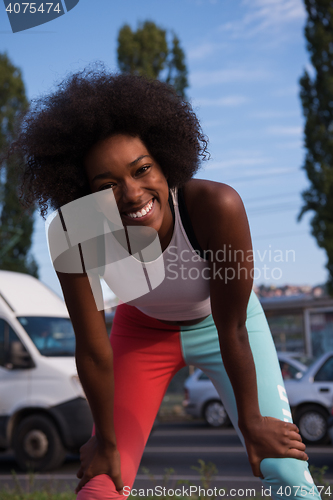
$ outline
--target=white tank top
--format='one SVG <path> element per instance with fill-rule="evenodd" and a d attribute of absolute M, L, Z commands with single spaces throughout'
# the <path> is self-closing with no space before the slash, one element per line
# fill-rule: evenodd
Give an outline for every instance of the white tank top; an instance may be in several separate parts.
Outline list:
<path fill-rule="evenodd" d="M 165 278 L 161 284 L 148 293 L 127 303 L 136 307 L 145 314 L 154 318 L 167 321 L 183 321 L 201 318 L 211 314 L 210 293 L 210 269 L 208 261 L 204 259 L 193 249 L 182 223 L 178 202 L 178 189 L 173 189 L 171 193 L 174 210 L 174 231 L 170 242 L 168 246 L 157 260 L 145 263 L 147 270 L 152 266 L 156 266 L 159 259 L 163 257 L 165 269 Z M 103 279 L 107 282 L 107 272 Z"/>

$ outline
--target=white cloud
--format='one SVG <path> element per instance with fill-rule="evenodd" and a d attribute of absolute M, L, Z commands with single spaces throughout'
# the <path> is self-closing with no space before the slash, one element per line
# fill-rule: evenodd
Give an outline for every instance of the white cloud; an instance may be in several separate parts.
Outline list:
<path fill-rule="evenodd" d="M 249 8 L 242 19 L 224 24 L 219 28 L 223 31 L 229 32 L 232 37 L 237 38 L 249 38 L 261 32 L 274 31 L 280 30 L 286 23 L 304 21 L 306 14 L 302 0 L 242 0 L 242 6 Z"/>
<path fill-rule="evenodd" d="M 215 5 L 219 3 L 219 0 L 187 0 L 188 2 L 189 3 L 197 5 L 206 5 L 208 4 Z"/>
<path fill-rule="evenodd" d="M 226 178 L 224 182 L 244 182 L 252 180 L 263 180 L 268 179 L 272 177 L 289 174 L 298 174 L 302 171 L 300 169 L 293 167 L 286 167 L 284 168 L 271 168 L 263 170 L 249 170 L 245 172 L 239 172 L 235 171 L 231 174 L 232 178 Z M 235 173 L 238 176 L 234 177 Z"/>
<path fill-rule="evenodd" d="M 232 68 L 231 68 L 227 69 L 208 71 L 195 71 L 190 74 L 190 86 L 203 87 L 210 85 L 225 83 L 252 82 L 257 82 L 271 77 L 272 75 L 268 71 L 261 69 Z"/>
<path fill-rule="evenodd" d="M 296 111 L 287 111 L 269 110 L 266 110 L 262 111 L 255 111 L 249 115 L 251 118 L 268 119 L 287 118 L 298 117 L 300 116 L 300 112 Z"/>
<path fill-rule="evenodd" d="M 298 136 L 302 134 L 304 129 L 300 126 L 271 126 L 266 129 L 266 133 L 270 135 L 285 136 Z"/>
<path fill-rule="evenodd" d="M 211 55 L 218 50 L 222 50 L 226 45 L 227 44 L 218 43 L 214 43 L 206 41 L 205 41 L 195 47 L 191 48 L 187 50 L 187 59 L 190 61 L 198 60 L 203 59 Z"/>
<path fill-rule="evenodd" d="M 226 97 L 216 98 L 217 99 L 211 98 L 193 99 L 192 104 L 195 107 L 205 107 L 209 106 L 220 107 L 236 107 L 248 102 L 250 100 L 246 96 L 238 95 L 231 95 Z"/>
<path fill-rule="evenodd" d="M 275 147 L 278 149 L 287 150 L 297 149 L 299 150 L 303 148 L 304 147 L 303 142 L 301 139 L 297 141 L 286 142 L 280 143 L 275 143 Z"/>
<path fill-rule="evenodd" d="M 279 97 L 298 96 L 299 94 L 300 88 L 299 86 L 295 84 L 296 85 L 291 85 L 287 87 L 283 87 L 279 89 L 272 91 L 271 95 L 274 97 Z"/>

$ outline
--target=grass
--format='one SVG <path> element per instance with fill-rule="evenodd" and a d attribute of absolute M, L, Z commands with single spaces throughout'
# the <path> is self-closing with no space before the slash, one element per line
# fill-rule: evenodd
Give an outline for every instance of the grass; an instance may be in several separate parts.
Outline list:
<path fill-rule="evenodd" d="M 27 493 L 23 493 L 13 492 L 4 490 L 0 490 L 1 500 L 75 500 L 77 496 L 73 493 L 68 492 L 60 493 L 49 493 L 46 491 L 38 491 Z"/>
<path fill-rule="evenodd" d="M 51 481 L 40 491 L 36 489 L 35 479 L 34 474 L 29 474 L 26 486 L 24 489 L 14 471 L 13 474 L 14 487 L 10 489 L 8 487 L 0 490 L 0 500 L 75 500 L 76 496 L 73 491 L 55 492 L 55 486 Z M 191 500 L 214 500 L 219 497 L 214 493 L 214 488 L 212 483 L 218 471 L 215 465 L 211 462 L 206 463 L 199 458 L 197 466 L 191 466 L 199 474 L 201 491 L 197 494 L 191 494 Z M 167 494 L 152 494 L 145 497 L 151 500 L 185 500 L 189 498 L 187 495 L 183 496 L 167 495 L 168 491 L 184 488 L 189 490 L 192 485 L 194 491 L 195 485 L 186 480 L 173 480 L 174 469 L 170 468 L 165 470 L 165 472 L 162 483 L 157 486 Z M 311 466 L 310 470 L 316 484 L 321 486 L 321 498 L 325 500 L 329 500 L 333 492 L 333 486 L 330 486 L 324 477 L 328 467 L 318 468 Z M 269 500 L 271 497 L 262 497 L 259 491 L 254 495 L 250 494 L 248 495 L 232 496 L 232 500 L 244 500 L 244 498 L 250 498 L 254 500 L 265 499 Z M 147 476 L 151 480 L 152 486 L 149 490 L 153 491 L 157 484 L 154 477 L 147 468 L 142 467 L 141 469 Z M 130 494 L 128 498 L 135 500 L 144 496 L 139 494 L 139 487 L 135 496 Z M 225 497 L 231 498 L 228 489 L 220 487 L 216 490 L 225 489 Z M 245 491 L 254 491 L 252 490 L 242 490 Z"/>
<path fill-rule="evenodd" d="M 326 481 L 325 477 L 324 477 L 328 469 L 328 466 L 324 466 L 320 468 L 314 466 L 310 466 L 309 469 L 316 485 L 317 485 L 322 499 L 326 500 L 330 499 L 331 496 L 333 492 L 333 485 L 331 485 Z"/>
<path fill-rule="evenodd" d="M 35 477 L 33 473 L 28 473 L 28 478 L 26 483 L 26 487 L 23 487 L 19 479 L 14 471 L 12 471 L 12 476 L 14 484 L 13 488 L 5 487 L 0 490 L 0 500 L 76 500 L 76 494 L 72 491 L 58 492 L 54 492 L 55 486 L 51 480 L 44 486 L 42 491 L 38 489 L 35 483 Z"/>
<path fill-rule="evenodd" d="M 14 488 L 7 488 L 0 490 L 0 500 L 75 500 L 76 496 L 72 491 L 58 493 L 54 491 L 54 486 L 51 482 L 46 485 L 42 491 L 38 491 L 36 487 L 34 474 L 29 474 L 26 488 L 23 487 L 15 473 L 13 473 Z M 216 466 L 210 462 L 206 464 L 203 460 L 198 460 L 198 466 L 191 467 L 198 472 L 200 477 L 201 487 L 206 492 L 210 487 L 212 481 L 217 472 Z M 186 488 L 194 487 L 194 485 L 188 481 L 173 480 L 174 469 L 170 468 L 165 470 L 165 472 L 162 482 L 158 486 L 166 489 L 166 492 L 171 489 L 181 488 L 183 486 Z M 185 500 L 189 496 L 159 495 L 150 495 L 146 497 L 152 500 L 176 500 Z M 216 496 L 191 495 L 191 500 L 214 500 Z M 141 468 L 151 481 L 152 485 L 151 490 L 157 485 L 154 476 L 145 468 Z M 129 494 L 129 499 L 136 499 L 141 495 L 133 495 Z"/>

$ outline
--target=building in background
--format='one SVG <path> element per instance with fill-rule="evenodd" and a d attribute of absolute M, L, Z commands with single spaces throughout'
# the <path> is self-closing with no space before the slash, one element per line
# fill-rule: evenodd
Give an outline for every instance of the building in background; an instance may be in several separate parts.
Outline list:
<path fill-rule="evenodd" d="M 280 288 L 258 288 L 255 290 L 259 297 L 266 315 L 273 337 L 275 345 L 278 351 L 293 352 L 303 353 L 312 357 L 316 357 L 330 350 L 333 350 L 333 298 L 325 294 L 325 288 L 318 286 L 313 288 L 309 287 L 295 287 L 287 286 Z"/>

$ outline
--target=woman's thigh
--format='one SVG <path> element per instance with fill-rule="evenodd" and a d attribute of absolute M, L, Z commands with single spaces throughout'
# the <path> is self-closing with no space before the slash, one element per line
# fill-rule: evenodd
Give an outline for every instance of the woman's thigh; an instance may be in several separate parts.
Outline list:
<path fill-rule="evenodd" d="M 181 350 L 179 329 L 175 327 L 170 327 L 139 312 L 136 308 L 126 305 L 120 305 L 117 310 L 111 334 L 111 343 L 113 348 L 115 389 L 114 400 L 114 423 L 118 449 L 120 453 L 122 478 L 125 486 L 132 487 L 148 437 L 152 427 L 165 392 L 174 374 L 185 365 Z M 106 475 L 100 475 L 88 482 L 78 495 L 77 500 L 109 500 L 120 497 L 110 477 Z"/>
<path fill-rule="evenodd" d="M 248 304 L 246 325 L 256 370 L 259 406 L 262 415 L 292 422 L 290 409 L 274 345 L 267 321 L 259 301 L 253 291 Z M 236 403 L 232 386 L 223 364 L 221 356 L 218 335 L 213 319 L 210 317 L 194 327 L 186 327 L 181 329 L 182 348 L 185 361 L 202 369 L 210 378 L 214 384 L 233 424 L 244 445 L 244 439 L 237 425 L 238 419 Z M 264 477 L 263 481 L 266 488 L 271 488 L 273 497 L 281 499 L 293 497 L 304 499 L 304 491 L 311 491 L 314 485 L 306 462 L 293 459 L 264 459 L 261 463 L 261 470 Z M 317 498 L 317 491 L 315 487 L 310 498 Z M 287 494 L 291 486 L 291 495 Z"/>

